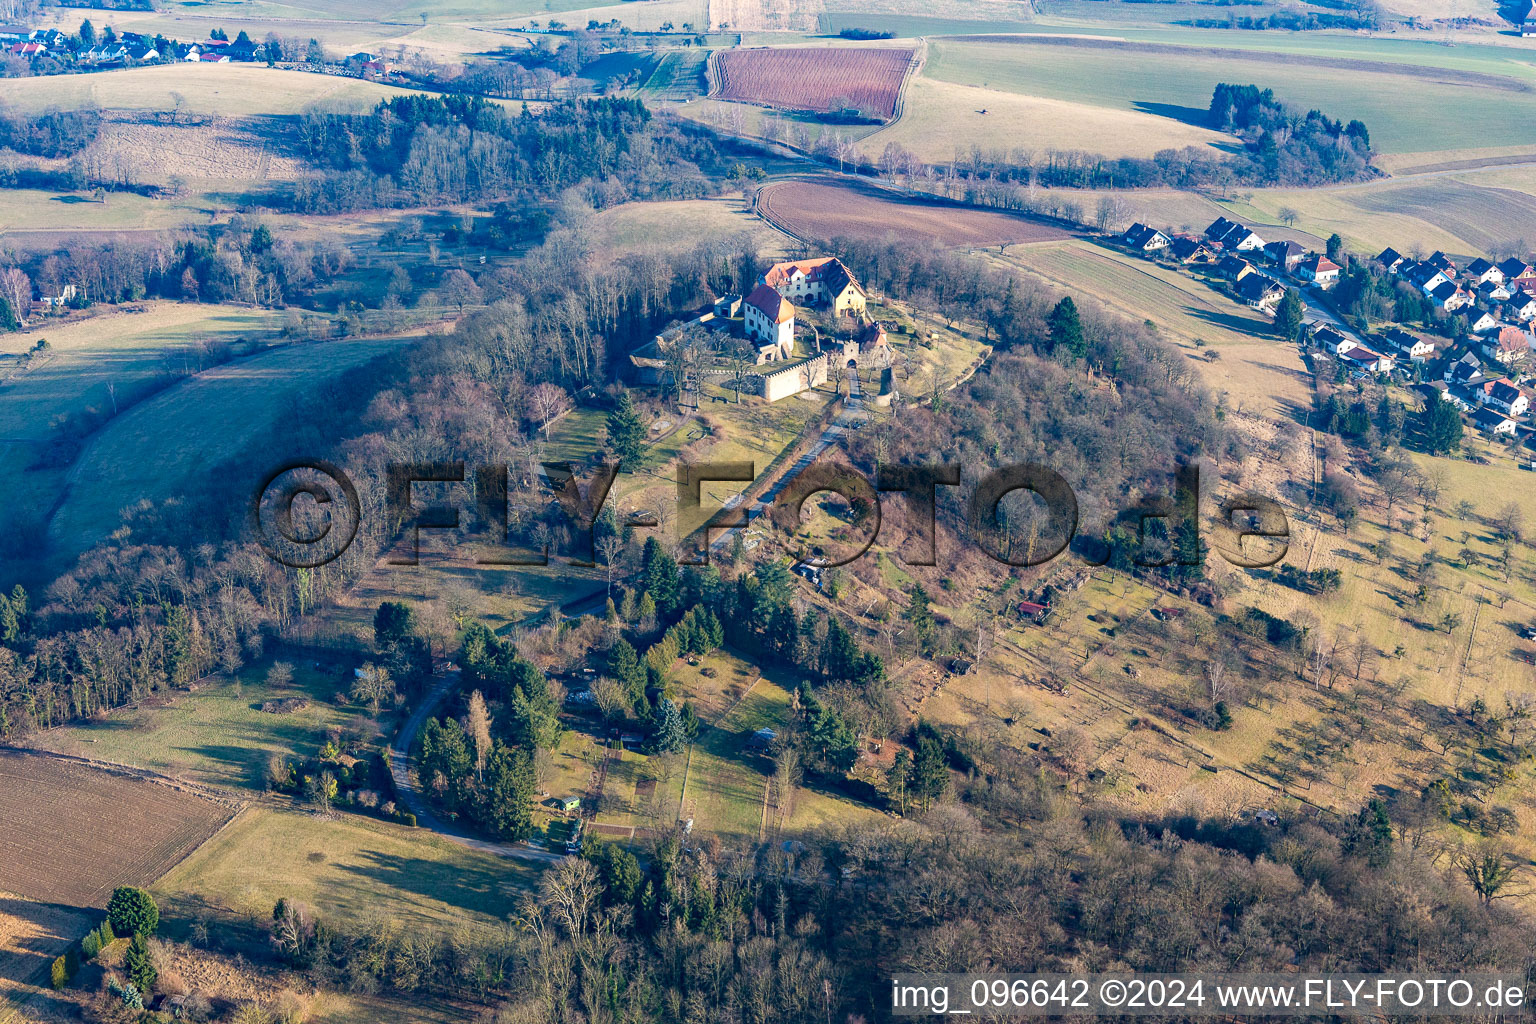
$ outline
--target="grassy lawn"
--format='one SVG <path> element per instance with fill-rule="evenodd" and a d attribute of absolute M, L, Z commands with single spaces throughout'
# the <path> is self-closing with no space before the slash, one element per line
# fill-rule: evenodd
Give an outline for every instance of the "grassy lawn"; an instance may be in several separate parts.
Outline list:
<path fill-rule="evenodd" d="M 119 710 L 104 720 L 53 730 L 39 737 L 40 745 L 57 752 L 141 768 L 207 785 L 261 792 L 264 788 L 263 772 L 270 753 L 279 752 L 310 756 L 323 744 L 327 729 L 351 726 L 371 736 L 377 728 L 365 711 L 336 705 L 332 698 L 350 685 L 350 674 L 337 668 L 318 668 L 312 661 L 295 661 L 294 683 L 278 690 L 265 684 L 266 661 L 242 672 L 237 681 L 214 679 L 194 693 L 177 693 L 168 705 Z M 259 709 L 264 701 L 307 696 L 313 703 L 298 712 L 284 714 L 265 713 Z"/>
<path fill-rule="evenodd" d="M 447 928 L 462 924 L 495 925 L 513 912 L 520 893 L 536 881 L 538 870 L 525 862 L 471 850 L 430 833 L 346 813 L 331 821 L 306 813 L 253 806 L 154 886 L 156 895 L 170 900 L 173 907 L 191 910 L 202 903 L 241 914 L 267 915 L 278 898 L 297 899 L 315 907 L 323 916 L 356 924 L 379 918 Z"/>

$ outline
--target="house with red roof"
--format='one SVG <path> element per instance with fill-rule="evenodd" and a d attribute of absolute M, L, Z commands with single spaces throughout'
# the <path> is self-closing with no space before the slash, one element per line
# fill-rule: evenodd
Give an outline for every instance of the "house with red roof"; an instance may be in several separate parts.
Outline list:
<path fill-rule="evenodd" d="M 781 262 L 773 265 L 763 274 L 760 283 L 771 287 L 788 300 L 806 306 L 825 306 L 837 314 L 862 314 L 866 307 L 867 295 L 843 263 L 835 257 L 821 257 L 807 260 Z"/>
<path fill-rule="evenodd" d="M 1296 269 L 1297 275 L 1303 280 L 1317 284 L 1321 288 L 1328 288 L 1337 282 L 1341 270 L 1340 266 L 1323 254 L 1315 254 L 1299 263 Z"/>
<path fill-rule="evenodd" d="M 774 288 L 765 283 L 760 283 L 747 297 L 742 306 L 745 332 L 748 337 L 776 350 L 779 358 L 788 358 L 793 350 L 795 308 L 792 302 Z M 771 361 L 774 357 L 770 355 L 766 361 Z"/>

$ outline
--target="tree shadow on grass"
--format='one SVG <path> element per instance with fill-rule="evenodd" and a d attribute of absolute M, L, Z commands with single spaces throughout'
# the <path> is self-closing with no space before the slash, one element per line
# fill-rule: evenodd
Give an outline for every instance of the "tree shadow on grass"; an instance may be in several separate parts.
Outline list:
<path fill-rule="evenodd" d="M 458 860 L 442 862 L 364 850 L 361 854 L 367 863 L 359 865 L 345 865 L 341 869 L 367 881 L 381 890 L 391 889 L 442 902 L 468 912 L 499 917 L 511 912 L 519 891 L 528 888 L 534 877 L 533 871 L 519 862 L 506 860 L 502 871 L 474 865 Z"/>

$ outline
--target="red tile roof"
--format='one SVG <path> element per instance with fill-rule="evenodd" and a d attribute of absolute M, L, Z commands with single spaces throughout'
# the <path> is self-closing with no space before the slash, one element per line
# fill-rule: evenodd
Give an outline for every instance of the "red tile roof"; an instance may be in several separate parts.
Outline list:
<path fill-rule="evenodd" d="M 765 284 L 759 284 L 747 297 L 746 304 L 756 308 L 774 323 L 782 323 L 792 319 L 794 315 L 794 306 L 773 288 Z"/>

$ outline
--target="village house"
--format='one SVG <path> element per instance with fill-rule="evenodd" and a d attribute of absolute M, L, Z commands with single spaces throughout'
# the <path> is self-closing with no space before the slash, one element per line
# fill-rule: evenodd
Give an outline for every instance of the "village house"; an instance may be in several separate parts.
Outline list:
<path fill-rule="evenodd" d="M 1238 282 L 1248 275 L 1255 272 L 1253 267 L 1247 260 L 1230 253 L 1221 258 L 1217 265 L 1216 270 L 1218 274 L 1234 282 Z"/>
<path fill-rule="evenodd" d="M 1502 302 L 1510 297 L 1511 291 L 1505 283 L 1497 281 L 1489 280 L 1477 287 L 1478 295 L 1483 301 L 1493 303 Z"/>
<path fill-rule="evenodd" d="M 1522 321 L 1528 321 L 1536 317 L 1536 298 L 1525 292 L 1513 292 L 1505 304 L 1505 313 Z"/>
<path fill-rule="evenodd" d="M 1222 245 L 1227 251 L 1248 251 L 1262 248 L 1266 242 L 1246 226 L 1219 216 L 1206 230 L 1205 234 L 1207 238 Z"/>
<path fill-rule="evenodd" d="M 1428 296 L 1437 288 L 1451 280 L 1442 270 L 1427 263 L 1409 263 L 1400 268 L 1398 276 L 1417 287 Z"/>
<path fill-rule="evenodd" d="M 1438 250 L 1430 256 L 1424 262 L 1449 276 L 1455 275 L 1457 265 L 1443 252 Z"/>
<path fill-rule="evenodd" d="M 1244 276 L 1239 282 L 1236 289 L 1240 298 L 1252 308 L 1264 311 L 1272 310 L 1284 296 L 1286 289 L 1276 281 L 1265 274 L 1255 272 Z"/>
<path fill-rule="evenodd" d="M 1508 326 L 1501 329 L 1493 340 L 1486 355 L 1506 366 L 1514 366 L 1529 360 L 1531 348 L 1531 335 L 1525 330 L 1518 327 Z"/>
<path fill-rule="evenodd" d="M 1478 429 L 1491 435 L 1514 435 L 1516 431 L 1516 425 L 1515 421 L 1502 413 L 1486 407 L 1480 407 L 1472 415 L 1474 423 Z"/>
<path fill-rule="evenodd" d="M 1353 345 L 1337 354 L 1339 359 L 1348 369 L 1369 373 L 1389 373 L 1395 364 L 1391 356 L 1383 355 L 1359 345 Z"/>
<path fill-rule="evenodd" d="M 1504 275 L 1495 264 L 1484 258 L 1478 258 L 1467 267 L 1464 273 L 1477 287 L 1487 283 L 1503 284 L 1504 280 Z"/>
<path fill-rule="evenodd" d="M 1471 318 L 1472 321 L 1469 326 L 1469 331 L 1474 334 L 1484 334 L 1498 329 L 1502 324 L 1490 313 L 1480 310 L 1476 310 L 1477 315 Z"/>
<path fill-rule="evenodd" d="M 1507 415 L 1512 417 L 1524 415 L 1530 405 L 1528 397 L 1508 378 L 1501 378 L 1495 381 L 1487 382 L 1482 386 L 1483 404 L 1491 406 Z"/>
<path fill-rule="evenodd" d="M 1315 254 L 1300 263 L 1296 271 L 1298 276 L 1303 280 L 1315 283 L 1319 288 L 1326 289 L 1337 283 L 1341 267 L 1323 254 Z"/>
<path fill-rule="evenodd" d="M 1283 272 L 1290 273 L 1295 271 L 1297 267 L 1306 257 L 1307 253 L 1304 247 L 1293 241 L 1271 241 L 1263 247 L 1263 252 L 1266 259 L 1280 268 Z"/>
<path fill-rule="evenodd" d="M 1167 235 L 1147 225 L 1137 222 L 1124 232 L 1122 239 L 1125 245 L 1134 250 L 1145 253 L 1157 251 L 1169 248 L 1170 240 Z"/>
<path fill-rule="evenodd" d="M 1474 301 L 1471 294 L 1454 281 L 1445 281 L 1426 293 L 1437 308 L 1450 312 L 1472 305 Z"/>
<path fill-rule="evenodd" d="M 1344 334 L 1330 324 L 1320 322 L 1312 327 L 1312 338 L 1314 344 L 1331 352 L 1336 353 L 1354 344 Z"/>
<path fill-rule="evenodd" d="M 227 54 L 215 51 L 216 52 L 202 52 L 198 58 L 199 62 L 206 63 L 231 63 L 231 57 Z"/>
<path fill-rule="evenodd" d="M 1170 254 L 1182 264 L 1209 263 L 1216 257 L 1215 251 L 1202 239 L 1186 235 L 1179 235 L 1172 240 L 1169 247 Z"/>
<path fill-rule="evenodd" d="M 1536 285 L 1536 270 L 1518 258 L 1511 257 L 1499 263 L 1498 268 L 1503 276 L 1504 282 L 1512 291 L 1521 290 L 1530 285 Z"/>
<path fill-rule="evenodd" d="M 1461 385 L 1474 386 L 1484 381 L 1483 365 L 1476 355 L 1471 352 L 1466 352 L 1444 370 L 1443 380 L 1453 385 Z"/>
<path fill-rule="evenodd" d="M 1386 332 L 1385 338 L 1401 357 L 1416 363 L 1425 363 L 1434 357 L 1435 344 L 1395 327 Z"/>
<path fill-rule="evenodd" d="M 1394 249 L 1388 246 L 1376 259 L 1388 274 L 1396 274 L 1401 266 L 1407 261 L 1405 257 Z"/>

